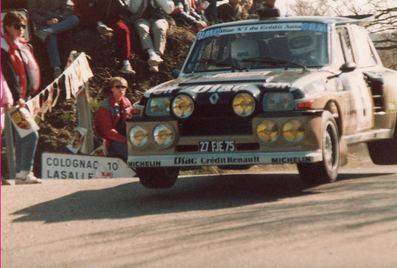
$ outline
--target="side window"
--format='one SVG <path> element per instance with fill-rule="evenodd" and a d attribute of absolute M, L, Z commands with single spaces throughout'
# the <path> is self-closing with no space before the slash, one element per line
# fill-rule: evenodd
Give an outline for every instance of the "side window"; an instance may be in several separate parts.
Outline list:
<path fill-rule="evenodd" d="M 355 62 L 353 55 L 351 44 L 351 41 L 348 34 L 348 30 L 344 27 L 340 27 L 342 28 L 338 28 L 337 30 L 341 44 L 341 45 L 343 52 L 345 62 Z"/>
<path fill-rule="evenodd" d="M 375 66 L 377 63 L 376 58 L 370 45 L 371 40 L 370 40 L 368 35 L 365 29 L 356 25 L 352 25 L 352 31 L 354 39 L 356 45 L 357 55 L 357 63 L 362 67 L 366 67 Z"/>

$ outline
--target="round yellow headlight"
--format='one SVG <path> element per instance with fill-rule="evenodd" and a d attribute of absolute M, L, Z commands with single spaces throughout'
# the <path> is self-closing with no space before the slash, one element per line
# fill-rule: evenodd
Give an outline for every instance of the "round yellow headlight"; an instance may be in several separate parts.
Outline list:
<path fill-rule="evenodd" d="M 279 129 L 277 125 L 273 122 L 269 120 L 264 120 L 258 124 L 256 129 L 257 135 L 257 136 L 262 142 L 269 143 L 275 141 L 278 137 L 279 133 Z"/>
<path fill-rule="evenodd" d="M 306 132 L 306 129 L 304 125 L 301 121 L 296 119 L 292 119 L 285 123 L 283 129 L 283 134 L 285 138 L 289 141 L 293 142 L 297 142 L 303 139 L 304 136 Z"/>
<path fill-rule="evenodd" d="M 144 147 L 145 146 L 149 143 L 149 134 L 147 130 L 144 127 L 140 126 L 135 126 L 131 128 L 129 134 L 131 144 L 135 147 L 140 148 Z"/>
<path fill-rule="evenodd" d="M 182 119 L 186 118 L 192 115 L 192 114 L 194 110 L 194 102 L 189 96 L 182 94 L 174 98 L 172 102 L 172 109 L 174 114 L 178 117 Z"/>
<path fill-rule="evenodd" d="M 247 117 L 251 115 L 255 110 L 256 105 L 255 100 L 253 96 L 247 93 L 240 93 L 235 96 L 232 103 L 234 112 L 238 115 L 242 117 Z"/>
<path fill-rule="evenodd" d="M 166 147 L 172 144 L 174 140 L 175 135 L 174 134 L 173 128 L 171 126 L 163 124 L 156 126 L 153 133 L 154 140 L 157 145 L 161 147 Z"/>

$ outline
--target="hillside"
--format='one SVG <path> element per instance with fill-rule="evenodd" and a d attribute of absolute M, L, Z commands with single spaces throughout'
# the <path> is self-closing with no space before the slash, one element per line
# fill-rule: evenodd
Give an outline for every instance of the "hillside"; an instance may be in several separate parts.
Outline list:
<path fill-rule="evenodd" d="M 137 74 L 133 76 L 124 75 L 118 72 L 120 68 L 116 58 L 115 43 L 114 36 L 101 36 L 95 31 L 84 29 L 77 29 L 59 36 L 58 42 L 62 62 L 66 63 L 71 51 L 85 52 L 89 57 L 89 63 L 94 76 L 90 81 L 90 92 L 92 119 L 98 104 L 105 98 L 104 89 L 109 78 L 116 76 L 122 76 L 127 79 L 130 87 L 127 92 L 127 96 L 132 103 L 136 102 L 147 89 L 172 78 L 170 73 L 175 69 L 180 69 L 196 34 L 189 29 L 171 26 L 169 30 L 164 58 L 164 63 L 160 65 L 160 73 L 149 73 L 146 55 L 142 55 L 139 40 L 134 32 L 131 37 L 132 49 L 134 55 L 130 62 Z M 46 112 L 44 122 L 39 117 L 35 118 L 40 127 L 39 132 L 40 136 L 34 163 L 34 171 L 39 177 L 41 173 L 41 153 L 45 151 L 50 152 L 69 152 L 65 147 L 72 139 L 74 130 L 77 125 L 74 100 L 66 100 L 62 92 L 60 99 L 51 112 Z M 42 72 L 41 89 L 43 89 L 53 81 L 45 46 L 39 41 L 37 37 L 33 36 L 32 41 L 33 50 Z M 1 173 L 3 178 L 8 178 L 8 172 L 4 137 L 2 137 L 2 152 Z M 61 80 L 60 87 L 64 84 Z"/>

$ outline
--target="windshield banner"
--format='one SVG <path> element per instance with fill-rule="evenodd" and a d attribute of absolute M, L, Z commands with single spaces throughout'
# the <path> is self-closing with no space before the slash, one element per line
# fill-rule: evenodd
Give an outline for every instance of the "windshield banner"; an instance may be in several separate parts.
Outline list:
<path fill-rule="evenodd" d="M 318 23 L 272 23 L 270 24 L 263 24 L 247 25 L 235 26 L 220 28 L 211 29 L 198 32 L 197 37 L 196 35 L 196 40 L 199 40 L 211 37 L 222 35 L 234 34 L 243 33 L 266 32 L 275 31 L 306 31 L 327 32 L 327 25 Z"/>

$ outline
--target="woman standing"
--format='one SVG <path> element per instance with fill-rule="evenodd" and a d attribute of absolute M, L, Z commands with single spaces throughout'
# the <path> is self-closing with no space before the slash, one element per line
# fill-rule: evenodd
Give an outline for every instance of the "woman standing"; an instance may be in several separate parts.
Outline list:
<path fill-rule="evenodd" d="M 26 40 L 23 36 L 26 28 L 27 20 L 23 14 L 15 11 L 9 11 L 5 16 L 3 20 L 4 34 L 1 40 L 1 67 L 3 76 L 12 94 L 14 105 L 18 105 L 18 108 L 26 107 L 26 103 L 31 97 L 34 92 L 38 90 L 40 83 L 40 72 L 39 67 L 28 46 Z M 36 149 L 38 138 L 38 132 L 34 131 L 25 137 L 21 138 L 17 131 L 14 131 L 14 137 L 16 161 L 16 184 L 26 184 L 39 183 L 42 182 L 33 175 L 33 160 Z"/>

